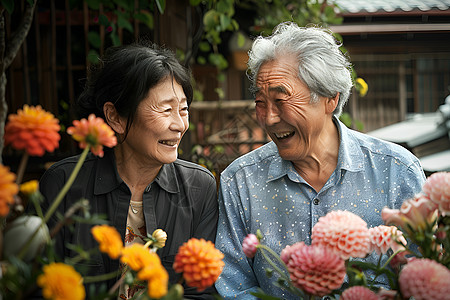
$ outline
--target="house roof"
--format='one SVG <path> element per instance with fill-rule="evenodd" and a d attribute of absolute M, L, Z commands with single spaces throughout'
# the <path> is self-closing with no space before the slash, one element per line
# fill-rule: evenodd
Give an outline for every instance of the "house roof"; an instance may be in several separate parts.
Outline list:
<path fill-rule="evenodd" d="M 335 3 L 342 9 L 344 14 L 376 13 L 411 12 L 422 12 L 443 11 L 450 10 L 450 0 L 334 0 Z"/>

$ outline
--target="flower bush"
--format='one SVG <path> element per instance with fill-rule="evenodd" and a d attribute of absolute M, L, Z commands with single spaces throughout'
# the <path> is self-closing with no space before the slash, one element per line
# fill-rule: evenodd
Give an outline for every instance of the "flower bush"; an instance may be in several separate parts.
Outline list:
<path fill-rule="evenodd" d="M 28 156 L 41 156 L 57 148 L 60 138 L 58 120 L 39 106 L 35 107 L 25 105 L 23 109 L 9 116 L 9 121 L 5 129 L 5 144 L 24 153 L 16 175 L 7 167 L 0 164 L 0 299 L 26 299 L 35 294 L 41 287 L 43 299 L 85 299 L 86 297 L 98 299 L 117 299 L 120 286 L 142 285 L 142 290 L 134 295 L 132 299 L 183 299 L 183 288 L 181 284 L 168 285 L 169 277 L 157 254 L 157 250 L 165 246 L 168 234 L 159 228 L 143 239 L 145 244 L 134 244 L 125 248 L 120 235 L 114 227 L 108 226 L 103 217 L 89 214 L 89 199 L 82 199 L 67 210 L 63 219 L 53 228 L 48 228 L 46 224 L 64 198 L 76 177 L 89 151 L 98 156 L 103 156 L 103 147 L 114 147 L 117 142 L 114 132 L 102 119 L 91 115 L 87 119 L 77 120 L 66 130 L 76 140 L 83 151 L 72 173 L 44 215 L 39 206 L 43 196 L 39 193 L 37 180 L 21 183 Z M 193 239 L 186 242 L 179 250 L 177 262 L 174 266 L 178 272 L 182 272 L 185 283 L 201 290 L 213 284 L 223 268 L 223 254 L 215 248 L 213 243 L 202 240 Z M 97 249 L 83 249 L 83 245 L 75 245 L 79 255 L 59 262 L 52 249 L 53 243 L 49 233 L 74 222 L 85 222 L 93 224 L 91 232 L 98 245 Z M 75 263 L 89 259 L 91 253 L 96 251 L 103 252 L 111 258 L 119 260 L 123 266 L 120 271 L 102 275 L 86 277 L 74 268 Z M 122 273 L 115 285 L 108 291 L 86 291 L 83 283 L 102 282 L 118 276 L 118 272 Z M 24 214 L 24 202 L 34 205 L 37 216 Z M 189 265 L 190 262 L 196 262 L 198 266 Z M 78 211 L 82 211 L 81 215 L 73 216 Z"/>
<path fill-rule="evenodd" d="M 421 192 L 410 199 L 406 199 L 399 209 L 382 208 L 381 218 L 386 223 L 369 229 L 361 217 L 347 211 L 332 211 L 320 218 L 312 230 L 311 245 L 299 242 L 284 248 L 279 255 L 261 242 L 263 237 L 259 231 L 244 238 L 242 248 L 247 257 L 252 258 L 258 250 L 272 267 L 266 271 L 273 276 L 272 272 L 277 272 L 279 276 L 276 284 L 300 298 L 308 299 L 327 295 L 332 298 L 338 296 L 343 300 L 362 299 L 450 299 L 450 212 L 449 208 L 450 198 L 450 172 L 437 172 L 428 177 Z M 353 258 L 365 258 L 374 252 L 381 257 L 377 264 Z M 381 277 L 389 286 L 388 290 L 375 284 L 375 280 Z M 262 299 L 273 299 L 275 297 L 265 294 L 262 290 L 253 294 Z M 279 268 L 280 264 L 284 269 Z"/>

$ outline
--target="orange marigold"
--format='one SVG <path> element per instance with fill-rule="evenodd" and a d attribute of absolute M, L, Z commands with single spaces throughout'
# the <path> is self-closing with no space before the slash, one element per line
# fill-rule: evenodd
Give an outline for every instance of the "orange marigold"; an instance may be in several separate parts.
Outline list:
<path fill-rule="evenodd" d="M 91 152 L 96 155 L 103 157 L 103 146 L 112 147 L 117 144 L 117 140 L 115 136 L 114 131 L 106 124 L 102 118 L 96 117 L 93 113 L 87 118 L 89 119 L 84 119 L 72 121 L 74 126 L 68 128 L 67 131 L 75 140 L 79 142 L 80 148 L 84 149 L 88 144 L 91 148 Z"/>
<path fill-rule="evenodd" d="M 94 237 L 100 245 L 99 246 L 100 251 L 106 253 L 113 259 L 117 259 L 120 255 L 123 249 L 123 243 L 119 233 L 114 227 L 106 225 L 97 225 L 90 230 Z"/>
<path fill-rule="evenodd" d="M 199 292 L 214 284 L 221 273 L 224 266 L 223 260 L 224 256 L 215 246 L 211 241 L 206 241 L 203 239 L 192 238 L 182 245 L 179 249 L 173 265 L 174 270 L 179 273 L 183 272 L 183 276 L 188 286 L 196 287 Z"/>
<path fill-rule="evenodd" d="M 151 250 L 145 247 L 141 244 L 136 243 L 126 247 L 122 251 L 121 262 L 127 264 L 132 270 L 139 271 L 145 267 L 151 265 L 156 265 L 161 264 L 159 257 L 156 253 L 151 252 Z"/>
<path fill-rule="evenodd" d="M 8 119 L 8 123 L 5 127 L 5 132 L 4 137 L 5 141 L 5 145 L 11 144 L 14 149 L 21 150 L 25 150 L 30 156 L 43 156 L 45 151 L 52 152 L 59 146 L 60 137 L 59 132 L 60 128 L 59 124 L 59 120 L 54 117 L 54 115 L 42 109 L 43 108 L 39 105 L 35 107 L 26 105 L 24 105 L 23 110 L 19 109 L 17 113 L 9 115 Z"/>
<path fill-rule="evenodd" d="M 19 189 L 17 184 L 15 182 L 16 178 L 15 174 L 10 172 L 8 167 L 0 165 L 0 217 L 4 217 L 8 214 L 10 209 L 10 205 L 14 203 L 14 197 L 18 192 Z"/>
<path fill-rule="evenodd" d="M 85 289 L 82 282 L 83 280 L 81 276 L 72 266 L 61 263 L 52 263 L 43 267 L 43 273 L 37 279 L 37 283 L 42 289 L 42 294 L 45 299 L 60 300 L 65 300 L 70 299 L 72 300 L 85 299 Z"/>
<path fill-rule="evenodd" d="M 138 279 L 142 280 L 146 280 L 148 283 L 148 289 L 147 291 L 150 298 L 154 299 L 158 299 L 163 297 L 167 294 L 168 290 L 168 283 L 169 277 L 167 272 L 158 259 L 158 262 L 153 263 L 146 266 L 138 272 Z M 155 256 L 159 258 L 155 253 L 151 253 Z"/>

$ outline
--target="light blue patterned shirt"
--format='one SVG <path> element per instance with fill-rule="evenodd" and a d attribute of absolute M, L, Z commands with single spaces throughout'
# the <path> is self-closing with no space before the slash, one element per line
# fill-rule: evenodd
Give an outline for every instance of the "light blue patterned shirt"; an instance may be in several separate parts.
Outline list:
<path fill-rule="evenodd" d="M 333 210 L 347 210 L 359 215 L 371 227 L 383 224 L 381 213 L 382 207 L 399 208 L 404 200 L 421 191 L 425 176 L 418 159 L 403 147 L 374 138 L 349 129 L 339 121 L 335 119 L 340 135 L 340 143 L 337 167 L 321 190 L 317 192 L 298 174 L 290 161 L 283 160 L 279 155 L 275 144 L 271 142 L 237 159 L 226 168 L 221 175 L 219 195 L 219 218 L 216 247 L 225 254 L 225 267 L 215 286 L 223 298 L 256 299 L 250 293 L 259 287 L 267 293 L 285 299 L 296 298 L 274 286 L 276 277 L 268 278 L 265 270 L 269 266 L 258 252 L 254 259 L 248 259 L 242 251 L 242 240 L 250 233 L 255 233 L 259 228 L 264 236 L 262 243 L 269 246 L 279 255 L 286 246 L 302 241 L 309 245 L 312 229 L 320 217 Z"/>

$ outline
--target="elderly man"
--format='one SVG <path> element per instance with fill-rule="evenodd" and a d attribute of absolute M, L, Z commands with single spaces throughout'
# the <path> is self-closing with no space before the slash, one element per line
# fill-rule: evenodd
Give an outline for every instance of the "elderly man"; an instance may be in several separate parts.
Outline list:
<path fill-rule="evenodd" d="M 279 254 L 284 247 L 300 241 L 311 244 L 311 230 L 321 217 L 333 210 L 347 210 L 361 216 L 370 227 L 383 224 L 380 211 L 385 206 L 398 208 L 402 202 L 420 191 L 425 179 L 419 160 L 404 148 L 349 129 L 338 120 L 350 93 L 352 82 L 349 62 L 339 49 L 339 45 L 328 30 L 313 27 L 302 28 L 293 23 L 281 23 L 270 37 L 257 37 L 249 53 L 249 74 L 254 89 L 257 119 L 273 141 L 237 159 L 221 175 L 219 198 L 219 219 L 216 245 L 225 255 L 225 268 L 215 286 L 223 298 L 255 299 L 250 293 L 260 288 L 267 293 L 286 299 L 296 297 L 274 286 L 275 277 L 269 278 L 266 273 L 267 264 L 261 255 L 256 255 L 254 259 L 247 259 L 242 250 L 242 241 L 247 234 L 261 230 L 264 237 L 263 242 Z"/>

